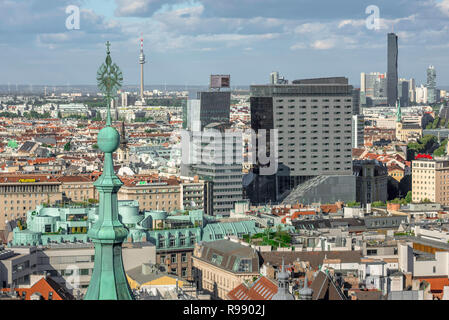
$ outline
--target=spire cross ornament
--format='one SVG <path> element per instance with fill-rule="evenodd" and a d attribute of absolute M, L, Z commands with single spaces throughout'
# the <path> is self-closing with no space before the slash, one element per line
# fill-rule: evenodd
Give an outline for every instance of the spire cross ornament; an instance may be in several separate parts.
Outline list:
<path fill-rule="evenodd" d="M 100 67 L 97 72 L 97 81 L 98 87 L 105 97 L 107 104 L 107 114 L 106 125 L 110 126 L 112 122 L 111 119 L 110 108 L 110 104 L 111 100 L 115 98 L 117 94 L 117 92 L 121 87 L 123 83 L 123 74 L 119 67 L 114 63 L 113 64 L 112 59 L 110 56 L 110 48 L 111 44 L 108 40 L 106 43 L 107 52 L 106 50 L 107 55 L 104 63 Z"/>

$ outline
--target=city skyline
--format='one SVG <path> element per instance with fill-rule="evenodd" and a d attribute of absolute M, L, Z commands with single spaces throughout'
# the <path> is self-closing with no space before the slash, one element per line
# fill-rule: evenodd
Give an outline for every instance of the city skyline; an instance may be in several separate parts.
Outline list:
<path fill-rule="evenodd" d="M 5 2 L 0 4 L 2 20 L 0 28 L 6 31 L 0 38 L 1 75 L 0 84 L 64 85 L 68 83 L 91 85 L 91 79 L 86 72 L 101 60 L 98 49 L 108 38 L 114 45 L 114 55 L 118 63 L 123 66 L 125 85 L 139 84 L 140 70 L 138 62 L 140 34 L 145 38 L 147 61 L 145 68 L 145 81 L 149 84 L 206 85 L 210 74 L 232 74 L 232 85 L 268 84 L 271 71 L 278 71 L 291 81 L 296 79 L 317 77 L 323 75 L 348 77 L 351 84 L 359 86 L 360 72 L 387 72 L 387 49 L 386 34 L 394 29 L 399 38 L 399 77 L 416 79 L 418 83 L 425 83 L 427 66 L 434 65 L 438 71 L 437 86 L 449 85 L 449 63 L 445 61 L 447 29 L 446 20 L 449 15 L 449 2 L 432 0 L 424 3 L 417 1 L 392 4 L 382 0 L 375 4 L 379 9 L 379 28 L 367 28 L 369 1 L 345 1 L 344 5 L 328 1 L 319 4 L 286 0 L 282 6 L 270 0 L 263 0 L 259 7 L 251 7 L 249 2 L 219 4 L 206 0 L 192 2 L 174 1 L 76 0 L 75 1 L 32 1 Z M 80 30 L 66 29 L 66 9 L 70 4 L 80 7 Z"/>

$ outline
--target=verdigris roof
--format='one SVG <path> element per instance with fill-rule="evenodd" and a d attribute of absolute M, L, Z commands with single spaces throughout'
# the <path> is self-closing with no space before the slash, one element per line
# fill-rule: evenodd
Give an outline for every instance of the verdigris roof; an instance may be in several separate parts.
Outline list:
<path fill-rule="evenodd" d="M 223 239 L 224 236 L 243 234 L 255 234 L 263 231 L 255 225 L 257 224 L 252 220 L 246 221 L 230 222 L 212 223 L 208 223 L 203 229 L 203 241 L 207 241 Z"/>

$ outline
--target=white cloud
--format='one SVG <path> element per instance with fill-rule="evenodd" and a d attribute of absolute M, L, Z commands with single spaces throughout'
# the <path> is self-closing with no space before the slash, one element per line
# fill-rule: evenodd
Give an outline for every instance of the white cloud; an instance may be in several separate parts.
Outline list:
<path fill-rule="evenodd" d="M 449 17 L 449 0 L 442 0 L 442 1 L 436 4 L 437 8 L 445 15 Z"/>
<path fill-rule="evenodd" d="M 334 48 L 336 44 L 336 40 L 334 39 L 326 39 L 324 40 L 318 40 L 314 41 L 311 45 L 312 48 L 318 50 L 326 50 Z"/>
<path fill-rule="evenodd" d="M 316 33 L 323 31 L 327 27 L 325 24 L 321 23 L 305 23 L 295 28 L 295 33 L 299 34 Z"/>
<path fill-rule="evenodd" d="M 349 19 L 345 19 L 347 20 L 343 20 L 338 23 L 338 28 L 340 29 L 346 26 L 359 27 L 366 26 L 366 21 L 365 19 L 355 20 Z"/>
<path fill-rule="evenodd" d="M 297 43 L 295 44 L 291 46 L 290 45 L 290 50 L 294 50 L 292 51 L 298 50 L 305 49 L 307 46 L 303 43 Z"/>

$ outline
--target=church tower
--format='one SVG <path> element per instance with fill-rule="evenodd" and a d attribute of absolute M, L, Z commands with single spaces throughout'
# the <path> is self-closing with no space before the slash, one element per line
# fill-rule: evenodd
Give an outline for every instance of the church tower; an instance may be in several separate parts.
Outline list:
<path fill-rule="evenodd" d="M 118 205 L 117 192 L 123 184 L 114 171 L 112 153 L 118 149 L 120 141 L 120 136 L 117 130 L 112 126 L 110 102 L 113 95 L 121 85 L 123 78 L 118 66 L 112 63 L 108 41 L 106 62 L 101 66 L 97 75 L 99 87 L 107 99 L 107 111 L 106 126 L 98 134 L 97 143 L 101 151 L 105 152 L 103 173 L 94 184 L 99 193 L 99 214 L 98 219 L 88 232 L 88 236 L 93 242 L 95 247 L 94 270 L 84 300 L 134 300 L 133 295 L 128 283 L 123 264 L 122 255 L 122 244 L 129 232 L 118 219 Z"/>
<path fill-rule="evenodd" d="M 277 294 L 273 295 L 272 300 L 295 300 L 293 295 L 290 293 L 289 288 L 289 274 L 285 271 L 284 260 L 283 258 L 281 270 L 278 274 L 277 276 L 278 280 L 278 289 Z"/>
<path fill-rule="evenodd" d="M 400 141 L 402 141 L 402 130 L 403 126 L 402 121 L 402 114 L 400 100 L 397 100 L 396 105 L 397 109 L 396 114 L 396 139 Z"/>
<path fill-rule="evenodd" d="M 118 162 L 123 164 L 127 166 L 128 164 L 129 166 L 129 156 L 128 141 L 126 137 L 125 126 L 125 124 L 123 120 L 121 124 L 120 139 L 120 143 L 119 147 L 117 151 L 117 158 Z"/>
<path fill-rule="evenodd" d="M 303 288 L 299 290 L 299 300 L 312 300 L 313 295 L 313 291 L 312 289 L 308 287 L 308 280 L 306 275 L 304 279 L 304 284 Z"/>

